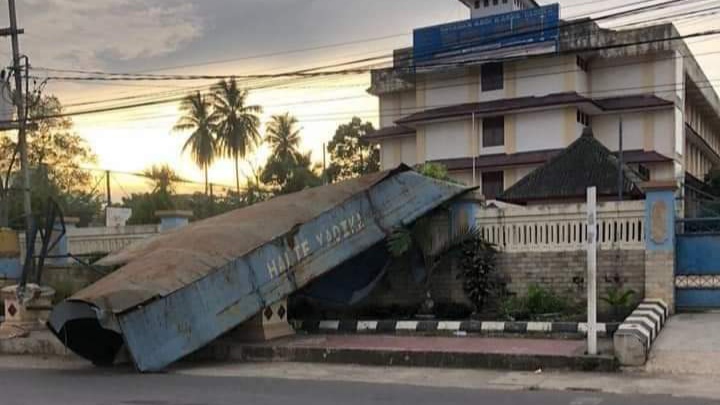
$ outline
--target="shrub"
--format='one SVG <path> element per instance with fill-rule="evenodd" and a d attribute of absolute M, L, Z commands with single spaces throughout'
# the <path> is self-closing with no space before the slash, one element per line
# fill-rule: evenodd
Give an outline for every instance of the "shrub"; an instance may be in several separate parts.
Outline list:
<path fill-rule="evenodd" d="M 491 299 L 498 299 L 505 295 L 505 282 L 498 274 L 496 266 L 496 261 L 497 251 L 494 245 L 488 243 L 477 236 L 463 242 L 460 246 L 460 273 L 457 278 L 462 280 L 463 288 L 466 296 L 473 306 L 476 314 L 481 313 L 485 308 Z"/>
<path fill-rule="evenodd" d="M 614 286 L 609 288 L 605 296 L 599 298 L 610 306 L 610 316 L 612 321 L 621 321 L 627 314 L 631 312 L 633 304 L 635 303 L 635 299 L 636 292 L 633 290 L 626 290 L 619 286 Z"/>
<path fill-rule="evenodd" d="M 552 291 L 544 288 L 538 285 L 531 285 L 528 290 L 527 294 L 523 297 L 508 297 L 501 303 L 501 312 L 506 319 L 513 320 L 533 320 L 553 318 L 556 319 L 579 313 L 578 309 L 571 300 Z"/>

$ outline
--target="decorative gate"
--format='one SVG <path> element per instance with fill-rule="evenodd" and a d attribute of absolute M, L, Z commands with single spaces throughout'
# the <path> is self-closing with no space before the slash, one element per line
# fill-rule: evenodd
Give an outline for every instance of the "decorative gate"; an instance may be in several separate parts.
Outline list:
<path fill-rule="evenodd" d="M 676 275 L 675 279 L 676 295 L 676 304 L 679 309 L 686 308 L 720 308 L 720 218 L 703 218 L 699 219 L 677 220 L 676 257 Z"/>

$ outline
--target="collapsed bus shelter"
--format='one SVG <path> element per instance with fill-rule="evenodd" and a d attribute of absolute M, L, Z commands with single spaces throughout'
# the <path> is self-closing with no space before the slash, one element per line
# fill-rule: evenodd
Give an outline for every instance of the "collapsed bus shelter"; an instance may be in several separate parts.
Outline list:
<path fill-rule="evenodd" d="M 97 364 L 113 363 L 124 346 L 139 371 L 158 371 L 206 345 L 249 319 L 266 307 L 286 297 L 321 276 L 383 243 L 393 229 L 409 224 L 441 205 L 468 192 L 469 188 L 424 177 L 404 165 L 396 169 L 285 196 L 192 224 L 187 227 L 156 236 L 102 260 L 102 264 L 123 266 L 114 272 L 55 307 L 48 322 L 50 329 L 72 351 Z M 369 272 L 376 269 L 352 266 Z"/>

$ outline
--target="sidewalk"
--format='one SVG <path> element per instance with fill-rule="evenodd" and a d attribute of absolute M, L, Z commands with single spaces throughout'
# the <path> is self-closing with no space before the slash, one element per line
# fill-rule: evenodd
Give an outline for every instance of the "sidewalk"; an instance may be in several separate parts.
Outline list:
<path fill-rule="evenodd" d="M 646 371 L 659 373 L 682 374 L 700 374 L 720 376 L 720 313 L 706 312 L 708 313 L 689 313 L 677 314 L 671 318 L 654 344 L 651 352 L 649 361 L 645 367 Z"/>
<path fill-rule="evenodd" d="M 585 356 L 585 342 L 580 340 L 499 338 L 465 337 L 392 336 L 386 335 L 297 335 L 292 337 L 264 343 L 239 343 L 228 339 L 217 341 L 197 355 L 195 359 L 209 359 L 219 361 L 232 361 L 275 362 L 280 361 L 393 366 L 466 368 L 490 368 L 516 370 L 561 369 L 607 371 L 616 370 L 616 362 L 608 351 L 599 356 Z M 603 341 L 604 347 L 610 348 L 610 341 Z"/>

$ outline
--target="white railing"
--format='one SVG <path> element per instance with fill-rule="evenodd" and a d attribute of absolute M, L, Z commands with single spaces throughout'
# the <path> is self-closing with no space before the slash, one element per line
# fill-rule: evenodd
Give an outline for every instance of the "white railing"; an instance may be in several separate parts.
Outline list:
<path fill-rule="evenodd" d="M 498 246 L 500 250 L 509 252 L 558 251 L 576 251 L 585 249 L 587 220 L 586 208 L 585 204 L 560 204 L 523 207 L 491 208 L 481 209 L 478 215 L 477 223 L 483 237 L 488 241 Z M 627 201 L 625 202 L 608 202 L 598 204 L 598 238 L 599 248 L 603 250 L 617 249 L 630 250 L 644 250 L 644 223 L 645 209 L 644 201 Z"/>
<path fill-rule="evenodd" d="M 125 247 L 138 240 L 141 240 L 158 233 L 158 225 L 140 225 L 138 226 L 130 226 L 111 228 L 104 227 L 86 228 L 68 228 L 67 232 L 68 240 L 68 249 L 71 254 L 80 255 L 98 253 L 109 253 L 117 251 Z M 26 246 L 24 232 L 19 235 L 21 258 L 25 258 Z M 39 252 L 41 245 L 41 241 L 36 239 L 36 247 L 35 251 Z"/>

